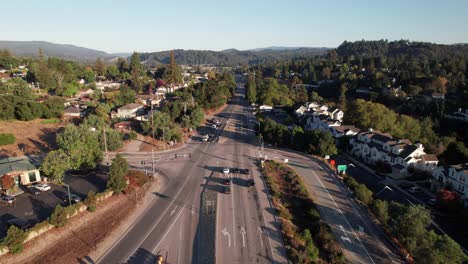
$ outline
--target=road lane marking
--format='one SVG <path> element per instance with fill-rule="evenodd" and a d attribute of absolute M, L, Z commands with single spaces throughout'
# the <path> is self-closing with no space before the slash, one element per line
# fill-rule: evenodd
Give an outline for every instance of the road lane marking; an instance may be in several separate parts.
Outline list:
<path fill-rule="evenodd" d="M 260 248 L 263 248 L 263 241 L 262 236 L 263 232 L 260 227 L 257 227 L 257 234 L 259 238 L 260 244 Z"/>
<path fill-rule="evenodd" d="M 169 232 L 177 221 L 182 212 L 184 211 L 182 207 L 178 214 L 172 223 L 167 230 L 164 235 L 160 240 L 156 246 L 152 251 L 153 255 L 154 254 L 156 249 L 158 248 Z"/>
<path fill-rule="evenodd" d="M 176 209 L 175 207 L 171 212 L 170 215 L 171 216 L 175 213 Z"/>
<path fill-rule="evenodd" d="M 247 247 L 245 245 L 245 237 L 246 231 L 244 227 L 241 227 L 240 234 L 241 232 L 242 237 L 243 247 Z"/>
<path fill-rule="evenodd" d="M 354 235 L 359 242 L 362 247 L 371 261 L 375 264 L 375 262 L 374 261 L 365 247 L 362 242 L 354 231 L 347 219 L 346 217 L 341 211 L 333 198 L 326 187 L 325 187 L 323 183 L 317 175 L 313 169 L 312 168 L 312 172 L 322 187 L 327 193 L 329 197 L 335 206 L 336 209 L 340 210 L 340 212 L 346 222 L 348 226 L 351 230 Z"/>
<path fill-rule="evenodd" d="M 236 229 L 235 215 L 234 198 L 234 186 L 233 186 L 231 194 L 231 200 L 233 215 L 232 213 L 233 217 L 232 216 L 233 224 L 233 235 L 234 245 L 234 249 L 236 246 L 236 235 L 235 237 Z"/>
<path fill-rule="evenodd" d="M 179 230 L 179 243 L 178 252 L 177 259 L 177 263 L 179 263 L 180 257 L 181 248 L 182 246 L 181 247 L 182 243 L 181 244 L 182 240 L 182 232 L 183 226 L 182 224 Z"/>
<path fill-rule="evenodd" d="M 231 245 L 231 238 L 229 233 L 226 229 L 225 227 L 222 231 L 222 233 L 223 235 L 228 237 L 228 246 L 230 249 Z"/>

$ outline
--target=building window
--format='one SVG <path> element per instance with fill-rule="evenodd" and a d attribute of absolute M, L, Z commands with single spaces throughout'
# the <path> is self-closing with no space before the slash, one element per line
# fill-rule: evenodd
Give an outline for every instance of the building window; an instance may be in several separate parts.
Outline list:
<path fill-rule="evenodd" d="M 36 172 L 30 172 L 28 173 L 29 181 L 30 182 L 35 182 L 37 181 Z"/>

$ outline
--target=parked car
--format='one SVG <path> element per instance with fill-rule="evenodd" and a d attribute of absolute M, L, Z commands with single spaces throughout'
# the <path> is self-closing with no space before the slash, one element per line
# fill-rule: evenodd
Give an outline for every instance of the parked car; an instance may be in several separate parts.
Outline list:
<path fill-rule="evenodd" d="M 71 193 L 70 194 L 70 198 L 72 203 L 77 203 L 81 201 L 81 199 L 78 195 Z M 64 193 L 62 197 L 63 201 L 68 203 L 69 201 L 69 197 L 68 193 Z"/>
<path fill-rule="evenodd" d="M 14 226 L 24 231 L 25 230 L 29 229 L 31 226 L 31 224 L 27 221 L 23 219 L 18 218 L 14 218 L 7 221 L 8 228 L 12 226 Z"/>
<path fill-rule="evenodd" d="M 209 138 L 209 136 L 205 134 L 205 135 L 202 136 L 202 140 L 203 142 L 207 142 Z"/>
<path fill-rule="evenodd" d="M 433 198 L 428 200 L 427 199 L 427 204 L 431 206 L 435 206 L 437 203 L 437 199 Z"/>
<path fill-rule="evenodd" d="M 5 204 L 13 204 L 15 202 L 16 198 L 12 196 L 7 195 L 3 195 L 0 197 L 0 201 Z"/>
<path fill-rule="evenodd" d="M 415 194 L 418 193 L 423 193 L 424 191 L 423 189 L 419 187 L 414 186 L 410 188 L 409 191 L 410 192 Z"/>
<path fill-rule="evenodd" d="M 239 168 L 232 168 L 232 173 L 240 173 L 240 172 Z"/>
<path fill-rule="evenodd" d="M 224 168 L 223 171 L 224 174 L 229 174 L 230 173 L 230 169 L 228 168 Z"/>
<path fill-rule="evenodd" d="M 33 186 L 29 186 L 23 189 L 25 190 L 25 191 L 32 194 L 37 195 L 41 193 L 43 191 L 41 191 L 35 187 Z"/>
<path fill-rule="evenodd" d="M 226 185 L 225 187 L 224 185 L 224 193 L 226 194 L 230 194 L 231 190 L 231 189 L 230 185 Z"/>
<path fill-rule="evenodd" d="M 41 191 L 43 192 L 47 191 L 51 189 L 51 186 L 49 184 L 45 183 L 35 183 L 37 184 L 33 184 L 32 187 L 36 188 Z"/>

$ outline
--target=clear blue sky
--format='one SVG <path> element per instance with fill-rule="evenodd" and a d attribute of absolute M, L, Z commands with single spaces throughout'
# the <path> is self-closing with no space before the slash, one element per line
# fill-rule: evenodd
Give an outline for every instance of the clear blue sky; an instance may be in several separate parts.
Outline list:
<path fill-rule="evenodd" d="M 453 43 L 468 42 L 468 0 L 333 0 L 329 1 L 303 0 L 168 0 L 84 0 L 70 1 L 48 0 L 29 0 L 27 1 L 5 1 L 2 6 L 2 28 L 0 38 L 4 40 L 39 40 L 76 45 L 111 52 L 156 51 L 174 49 L 202 49 L 221 50 L 230 48 L 245 49 L 274 46 L 336 47 L 345 40 L 376 39 L 405 39 L 443 43 Z"/>

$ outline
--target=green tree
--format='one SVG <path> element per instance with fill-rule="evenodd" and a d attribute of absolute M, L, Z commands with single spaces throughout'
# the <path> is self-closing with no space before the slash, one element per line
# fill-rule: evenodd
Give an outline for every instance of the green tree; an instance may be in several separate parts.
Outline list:
<path fill-rule="evenodd" d="M 374 200 L 372 204 L 372 210 L 378 219 L 385 225 L 386 225 L 389 217 L 388 214 L 388 202 L 383 200 L 377 199 L 378 200 Z"/>
<path fill-rule="evenodd" d="M 167 74 L 166 80 L 167 84 L 173 85 L 174 84 L 181 83 L 182 81 L 182 75 L 180 71 L 180 69 L 176 62 L 175 58 L 174 51 L 171 51 L 170 56 L 170 61 L 169 65 L 166 66 L 166 76 Z"/>
<path fill-rule="evenodd" d="M 106 66 L 102 59 L 99 56 L 96 61 L 94 65 L 94 70 L 98 76 L 105 76 L 107 72 Z"/>
<path fill-rule="evenodd" d="M 61 149 L 71 158 L 70 163 L 70 169 L 80 169 L 81 167 L 90 168 L 95 167 L 98 161 L 102 160 L 102 152 L 98 138 L 98 132 L 93 132 L 86 126 L 79 126 L 79 127 L 69 124 L 61 133 L 57 134 L 57 143 L 60 149 Z"/>
<path fill-rule="evenodd" d="M 308 255 L 310 259 L 311 259 L 314 261 L 318 258 L 319 254 L 319 252 L 318 248 L 314 243 L 312 236 L 309 230 L 310 229 L 305 229 L 303 233 L 302 237 L 305 242 L 305 248 Z"/>
<path fill-rule="evenodd" d="M 117 154 L 113 161 L 109 171 L 109 178 L 107 184 L 107 189 L 114 191 L 116 193 L 121 193 L 127 186 L 126 176 L 128 172 L 128 164 L 125 158 L 124 158 L 119 154 Z"/>
<path fill-rule="evenodd" d="M 70 158 L 63 150 L 59 149 L 59 150 L 49 152 L 45 158 L 41 165 L 41 170 L 56 183 L 60 184 L 63 182 L 64 172 L 70 168 Z"/>
<path fill-rule="evenodd" d="M 23 243 L 27 237 L 27 233 L 20 229 L 15 226 L 10 226 L 10 228 L 8 229 L 6 237 L 3 239 L 2 244 L 6 246 L 11 253 L 16 254 L 21 253 L 23 250 Z"/>
<path fill-rule="evenodd" d="M 109 151 L 115 151 L 119 149 L 123 146 L 122 136 L 121 135 L 117 130 L 113 129 L 106 129 L 106 134 L 107 138 L 106 139 L 107 147 Z M 103 142 L 104 142 L 102 138 L 100 141 L 101 143 L 101 148 L 104 149 Z"/>
<path fill-rule="evenodd" d="M 68 219 L 68 214 L 66 209 L 60 205 L 57 205 L 52 214 L 49 218 L 49 223 L 54 226 L 57 227 L 62 227 L 67 223 Z"/>
<path fill-rule="evenodd" d="M 94 72 L 91 68 L 86 68 L 88 69 L 85 69 L 83 77 L 86 82 L 89 83 L 95 83 L 96 77 L 96 76 Z"/>
<path fill-rule="evenodd" d="M 107 68 L 106 73 L 105 75 L 107 79 L 114 80 L 114 81 L 118 79 L 120 77 L 120 73 L 118 69 L 115 65 L 109 65 Z"/>
<path fill-rule="evenodd" d="M 57 118 L 61 117 L 64 111 L 64 104 L 65 100 L 63 98 L 59 97 L 50 97 L 44 101 L 43 104 L 45 107 L 43 115 L 44 118 Z"/>

